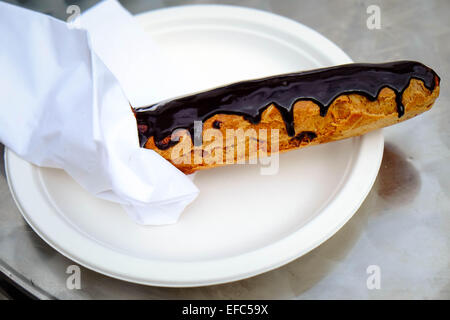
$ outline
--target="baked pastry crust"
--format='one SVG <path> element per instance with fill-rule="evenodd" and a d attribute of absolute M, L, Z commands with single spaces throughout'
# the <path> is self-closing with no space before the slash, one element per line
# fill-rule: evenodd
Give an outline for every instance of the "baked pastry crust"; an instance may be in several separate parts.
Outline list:
<path fill-rule="evenodd" d="M 189 153 L 178 153 L 173 150 L 178 144 L 162 150 L 155 145 L 154 137 L 150 137 L 145 144 L 145 148 L 153 149 L 187 175 L 198 170 L 216 167 L 227 164 L 227 152 L 233 152 L 233 163 L 245 162 L 263 155 L 270 155 L 272 142 L 270 131 L 274 129 L 279 129 L 279 152 L 285 152 L 291 150 L 361 135 L 373 130 L 392 125 L 414 117 L 430 109 L 439 94 L 439 80 L 436 76 L 436 84 L 433 91 L 428 90 L 421 80 L 412 79 L 401 97 L 405 110 L 404 115 L 399 119 L 397 112 L 396 93 L 391 89 L 386 87 L 381 90 L 376 100 L 371 101 L 363 95 L 355 94 L 344 94 L 336 98 L 329 108 L 327 113 L 323 118 L 320 114 L 320 108 L 315 102 L 308 100 L 297 101 L 294 105 L 294 124 L 297 135 L 293 137 L 288 135 L 282 116 L 278 109 L 272 104 L 262 113 L 261 120 L 258 124 L 253 124 L 240 115 L 222 114 L 217 114 L 206 120 L 203 124 L 203 144 L 199 146 L 194 146 L 188 130 L 179 131 L 179 143 L 183 144 L 184 149 L 188 149 Z M 219 131 L 226 141 L 227 129 L 237 130 L 242 128 L 245 133 L 249 129 L 253 129 L 257 135 L 236 135 L 236 140 L 223 142 L 221 146 L 223 159 L 214 163 L 204 162 L 195 164 L 195 158 L 207 158 L 218 150 L 214 148 L 214 140 L 206 136 L 207 129 Z M 260 129 L 267 129 L 267 140 L 263 140 L 258 134 Z M 256 139 L 256 150 L 252 149 L 250 141 Z M 240 144 L 246 147 L 239 150 L 235 146 Z"/>

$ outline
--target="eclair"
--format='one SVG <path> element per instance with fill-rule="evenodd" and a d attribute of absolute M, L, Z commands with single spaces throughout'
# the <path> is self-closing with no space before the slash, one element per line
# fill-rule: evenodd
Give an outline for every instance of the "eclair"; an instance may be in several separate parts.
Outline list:
<path fill-rule="evenodd" d="M 282 152 L 361 135 L 370 131 L 398 123 L 416 116 L 431 108 L 439 94 L 440 78 L 432 69 L 416 61 L 399 61 L 380 64 L 365 64 L 357 63 L 273 76 L 260 79 L 239 82 L 210 90 L 158 103 L 147 107 L 134 109 L 141 146 L 155 151 L 185 173 L 189 174 L 199 170 L 235 163 L 245 163 L 275 152 Z"/>

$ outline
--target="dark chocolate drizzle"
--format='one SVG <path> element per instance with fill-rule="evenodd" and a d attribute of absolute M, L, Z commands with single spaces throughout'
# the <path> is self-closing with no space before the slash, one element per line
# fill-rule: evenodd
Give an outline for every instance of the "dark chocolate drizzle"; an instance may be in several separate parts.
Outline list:
<path fill-rule="evenodd" d="M 402 116 L 405 110 L 402 101 L 402 94 L 413 78 L 423 81 L 426 88 L 432 91 L 435 86 L 435 77 L 439 78 L 433 70 L 418 62 L 410 61 L 399 61 L 380 64 L 350 64 L 302 72 L 279 75 L 255 80 L 243 81 L 203 92 L 163 102 L 147 107 L 136 109 L 135 113 L 139 127 L 148 129 L 144 132 L 140 131 L 140 140 L 142 147 L 152 135 L 158 148 L 167 148 L 177 142 L 162 143 L 163 139 L 171 135 L 173 131 L 180 128 L 187 129 L 193 138 L 194 121 L 204 121 L 216 114 L 228 114 L 241 115 L 247 120 L 254 124 L 258 123 L 261 119 L 261 114 L 269 105 L 274 104 L 281 114 L 285 123 L 288 135 L 294 137 L 293 105 L 299 100 L 310 100 L 316 103 L 320 108 L 320 115 L 325 116 L 330 106 L 337 97 L 343 94 L 358 93 L 372 101 L 376 99 L 381 89 L 387 87 L 392 89 L 396 95 L 398 117 Z"/>

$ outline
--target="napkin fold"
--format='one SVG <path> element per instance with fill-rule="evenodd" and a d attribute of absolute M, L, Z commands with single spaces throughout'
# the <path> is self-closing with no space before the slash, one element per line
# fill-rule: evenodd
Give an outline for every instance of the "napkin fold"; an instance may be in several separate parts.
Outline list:
<path fill-rule="evenodd" d="M 133 107 L 145 106 L 175 97 L 190 94 L 189 77 L 183 73 L 183 66 L 177 65 L 177 61 L 173 61 L 152 39 L 135 20 L 135 18 L 115 0 L 108 0 L 99 3 L 81 15 L 79 22 L 80 27 L 88 31 L 91 42 L 91 47 L 115 76 L 121 85 L 125 94 Z"/>
<path fill-rule="evenodd" d="M 171 89 L 165 81 L 142 81 L 156 75 L 162 79 L 170 78 L 170 66 L 158 49 L 135 23 L 129 13 L 115 1 L 108 0 L 90 10 L 82 17 L 81 25 L 85 24 L 88 31 L 68 28 L 67 24 L 45 15 L 0 2 L 0 38 L 2 42 L 0 57 L 0 141 L 24 159 L 36 165 L 63 169 L 90 193 L 100 198 L 120 203 L 132 219 L 138 223 L 156 225 L 175 223 L 186 206 L 195 199 L 199 191 L 190 179 L 154 151 L 140 148 L 138 138 L 136 122 L 129 103 L 135 106 L 146 105 L 182 92 L 182 83 Z M 112 25 L 118 30 L 113 39 L 101 38 L 108 32 L 107 25 Z"/>

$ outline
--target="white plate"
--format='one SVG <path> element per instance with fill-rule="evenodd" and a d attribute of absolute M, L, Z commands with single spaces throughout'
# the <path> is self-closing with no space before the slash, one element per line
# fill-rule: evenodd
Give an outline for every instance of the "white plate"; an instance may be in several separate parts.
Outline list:
<path fill-rule="evenodd" d="M 163 227 L 143 227 L 132 222 L 119 205 L 97 199 L 87 193 L 61 170 L 38 168 L 21 159 L 10 151 L 6 152 L 6 170 L 13 195 L 25 219 L 40 236 L 59 252 L 82 265 L 109 276 L 137 283 L 164 286 L 195 286 L 222 283 L 249 277 L 278 267 L 308 252 L 333 235 L 356 211 L 368 193 L 378 172 L 383 150 L 383 137 L 381 131 L 375 131 L 365 136 L 290 152 L 280 156 L 280 171 L 274 176 L 260 175 L 258 166 L 250 165 L 231 166 L 199 172 L 194 179 L 201 192 L 197 200 L 188 207 L 177 224 Z M 210 87 L 238 80 L 350 62 L 350 58 L 335 45 L 314 31 L 300 24 L 273 14 L 251 9 L 225 6 L 187 6 L 154 11 L 136 17 L 161 45 L 167 49 L 191 73 L 193 90 Z"/>

